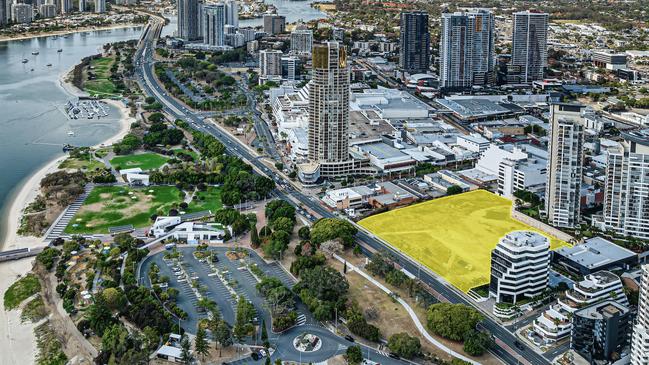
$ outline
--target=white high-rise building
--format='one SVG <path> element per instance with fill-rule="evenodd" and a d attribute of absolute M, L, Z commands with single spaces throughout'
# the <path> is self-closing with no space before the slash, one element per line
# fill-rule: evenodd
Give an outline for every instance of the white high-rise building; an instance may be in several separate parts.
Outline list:
<path fill-rule="evenodd" d="M 550 127 L 550 138 L 548 148 L 548 162 L 545 201 L 545 210 L 549 224 L 559 227 L 572 228 L 579 224 L 580 212 L 580 193 L 583 165 L 584 119 L 581 113 L 584 106 L 571 104 L 555 104 L 551 106 Z"/>
<path fill-rule="evenodd" d="M 86 0 L 79 0 L 78 3 L 78 8 L 79 12 L 85 12 L 87 7 L 86 4 Z"/>
<path fill-rule="evenodd" d="M 325 43 L 313 46 L 312 56 L 312 78 L 309 84 L 308 125 L 308 163 L 298 165 L 299 177 L 303 182 L 308 183 L 316 182 L 321 178 L 329 178 L 349 175 L 354 172 L 354 160 L 350 158 L 349 147 L 349 109 L 350 87 L 350 70 L 347 60 L 345 48 L 335 41 L 330 41 Z"/>
<path fill-rule="evenodd" d="M 631 344 L 631 365 L 649 365 L 649 265 L 643 265 L 639 299 L 638 304 L 638 311 L 633 330 Z"/>
<path fill-rule="evenodd" d="M 492 251 L 491 256 L 491 262 L 490 295 L 495 298 L 498 303 L 502 302 L 514 304 L 524 298 L 531 298 L 541 294 L 547 289 L 549 278 L 550 243 L 548 238 L 538 233 L 527 231 L 514 231 L 504 236 Z"/>
<path fill-rule="evenodd" d="M 282 73 L 281 60 L 283 53 L 279 50 L 261 50 L 260 53 L 259 63 L 260 71 L 260 78 L 267 78 L 275 76 L 281 77 Z"/>
<path fill-rule="evenodd" d="M 239 16 L 238 18 L 239 10 L 239 6 L 237 0 L 225 0 L 225 24 L 235 27 L 235 29 L 239 27 Z"/>
<path fill-rule="evenodd" d="M 294 30 L 291 34 L 290 39 L 290 48 L 291 52 L 299 54 L 310 54 L 312 50 L 313 42 L 313 34 L 312 30 L 303 28 L 299 28 Z"/>
<path fill-rule="evenodd" d="M 15 3 L 11 5 L 11 15 L 13 21 L 17 23 L 30 23 L 33 19 L 33 7 L 29 4 L 25 4 Z"/>
<path fill-rule="evenodd" d="M 199 4 L 198 0 L 177 0 L 177 10 L 178 14 L 177 19 L 177 36 L 186 41 L 192 41 L 200 38 L 199 19 L 200 14 L 199 11 Z"/>
<path fill-rule="evenodd" d="M 72 0 L 60 0 L 58 1 L 59 7 L 58 9 L 60 14 L 67 14 L 72 13 L 73 9 L 73 5 Z"/>
<path fill-rule="evenodd" d="M 440 54 L 440 87 L 448 89 L 464 89 L 476 85 L 484 85 L 492 82 L 495 62 L 495 46 L 494 15 L 487 9 L 474 9 L 464 12 L 446 13 L 442 14 L 442 19 L 439 50 Z"/>
<path fill-rule="evenodd" d="M 0 0 L 0 26 L 3 26 L 7 24 L 11 10 L 9 5 L 10 1 L 6 0 Z"/>
<path fill-rule="evenodd" d="M 547 13 L 528 11 L 513 13 L 512 63 L 512 65 L 521 66 L 521 82 L 528 83 L 535 80 L 542 80 L 544 69 L 547 65 L 547 48 L 548 26 L 549 15 Z"/>
<path fill-rule="evenodd" d="M 612 230 L 621 235 L 637 237 L 643 239 L 649 239 L 649 129 L 640 131 L 628 132 L 622 132 L 623 139 L 618 148 L 609 148 L 607 161 L 603 217 L 604 228 Z"/>
<path fill-rule="evenodd" d="M 202 31 L 203 35 L 204 43 L 213 46 L 225 46 L 225 20 L 226 6 L 222 3 L 217 3 L 215 4 L 207 4 L 203 6 L 203 19 L 202 23 L 203 29 Z"/>
<path fill-rule="evenodd" d="M 42 18 L 48 18 L 55 17 L 56 15 L 56 6 L 53 4 L 41 4 L 39 8 L 39 14 L 40 14 Z"/>
<path fill-rule="evenodd" d="M 297 76 L 299 61 L 299 57 L 294 56 L 281 57 L 282 69 L 282 76 L 289 80 L 296 80 Z"/>
<path fill-rule="evenodd" d="M 106 12 L 106 0 L 95 0 L 95 12 L 98 13 L 102 13 Z"/>

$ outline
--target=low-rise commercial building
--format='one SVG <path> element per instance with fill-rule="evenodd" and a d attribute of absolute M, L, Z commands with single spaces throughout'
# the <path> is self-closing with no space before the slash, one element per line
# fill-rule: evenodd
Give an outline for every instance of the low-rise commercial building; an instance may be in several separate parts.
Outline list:
<path fill-rule="evenodd" d="M 632 266 L 637 264 L 638 258 L 635 253 L 600 237 L 594 237 L 586 240 L 583 244 L 578 244 L 571 247 L 562 247 L 552 252 L 552 264 L 576 275 L 587 275 L 598 271 L 620 269 L 627 270 Z"/>

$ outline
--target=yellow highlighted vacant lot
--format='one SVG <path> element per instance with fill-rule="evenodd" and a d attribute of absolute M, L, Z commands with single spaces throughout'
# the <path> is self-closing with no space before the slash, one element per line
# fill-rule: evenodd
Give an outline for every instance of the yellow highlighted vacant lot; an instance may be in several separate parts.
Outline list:
<path fill-rule="evenodd" d="M 489 282 L 490 266 L 490 253 L 504 234 L 517 230 L 527 230 L 543 233 L 538 230 L 513 219 L 510 214 L 512 201 L 483 190 L 440 198 L 415 205 L 373 216 L 362 220 L 359 224 L 409 256 L 417 260 L 461 290 L 465 292 L 472 288 Z M 552 250 L 568 244 L 564 242 L 545 234 L 550 238 Z"/>

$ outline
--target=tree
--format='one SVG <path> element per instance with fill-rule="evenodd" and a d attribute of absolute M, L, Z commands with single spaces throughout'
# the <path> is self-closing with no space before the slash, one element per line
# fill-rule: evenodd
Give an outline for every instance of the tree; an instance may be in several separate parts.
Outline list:
<path fill-rule="evenodd" d="M 427 313 L 427 327 L 434 333 L 445 338 L 455 341 L 462 341 L 470 332 L 475 330 L 477 323 L 481 321 L 484 317 L 476 310 L 463 304 L 437 303 L 429 307 Z"/>
<path fill-rule="evenodd" d="M 447 188 L 446 195 L 454 195 L 459 194 L 463 192 L 463 190 L 460 186 L 456 185 L 452 185 Z"/>
<path fill-rule="evenodd" d="M 283 231 L 274 231 L 270 236 L 270 238 L 263 248 L 265 255 L 274 259 L 279 259 L 284 251 L 287 249 L 290 241 L 290 233 Z"/>
<path fill-rule="evenodd" d="M 199 326 L 195 339 L 194 348 L 196 353 L 200 355 L 204 358 L 209 354 L 208 342 L 207 342 L 205 329 Z"/>
<path fill-rule="evenodd" d="M 291 218 L 284 217 L 280 217 L 276 219 L 272 222 L 272 227 L 274 231 L 283 231 L 288 233 L 292 233 L 295 222 L 290 219 Z"/>
<path fill-rule="evenodd" d="M 263 226 L 259 232 L 259 236 L 263 238 L 266 237 L 270 236 L 272 233 L 271 227 L 265 226 L 264 227 Z"/>
<path fill-rule="evenodd" d="M 265 323 L 265 320 L 262 319 L 261 328 L 261 338 L 265 348 L 267 349 L 270 347 L 270 343 L 268 341 L 268 335 Z"/>
<path fill-rule="evenodd" d="M 350 223 L 348 221 L 336 218 L 325 218 L 317 221 L 310 230 L 310 238 L 312 243 L 317 245 L 330 240 L 341 240 L 345 247 L 351 247 L 354 243 L 354 236 L 357 232 L 357 229 Z"/>
<path fill-rule="evenodd" d="M 230 329 L 226 321 L 221 320 L 216 330 L 215 337 L 216 341 L 220 344 L 221 348 L 219 350 L 219 357 L 221 357 L 221 350 L 222 348 L 231 346 L 233 343 L 232 335 Z"/>
<path fill-rule="evenodd" d="M 97 296 L 95 299 L 95 303 L 89 306 L 88 310 L 86 312 L 86 318 L 89 323 L 89 327 L 93 330 L 95 334 L 101 337 L 106 329 L 113 323 L 115 322 L 110 309 L 103 298 L 103 296 Z"/>
<path fill-rule="evenodd" d="M 191 354 L 189 338 L 188 340 L 187 336 L 183 336 L 182 340 L 181 341 L 181 360 L 187 365 L 191 364 L 191 363 L 193 359 L 193 355 Z"/>
<path fill-rule="evenodd" d="M 253 248 L 257 248 L 259 247 L 261 243 L 256 226 L 257 225 L 255 225 L 251 227 L 251 244 Z"/>
<path fill-rule="evenodd" d="M 352 365 L 356 365 L 361 363 L 363 359 L 362 354 L 362 352 L 360 346 L 356 345 L 355 346 L 351 346 L 347 348 L 346 353 L 347 362 Z"/>
<path fill-rule="evenodd" d="M 254 329 L 252 321 L 256 312 L 254 307 L 244 296 L 240 296 L 237 304 L 236 313 L 235 323 L 233 331 L 234 336 L 240 341 L 246 336 L 250 334 Z"/>
<path fill-rule="evenodd" d="M 121 289 L 115 288 L 107 288 L 102 291 L 102 295 L 104 299 L 107 306 L 112 310 L 118 310 L 124 307 L 127 303 L 126 298 L 124 294 Z"/>
<path fill-rule="evenodd" d="M 310 238 L 310 228 L 307 226 L 302 226 L 298 231 L 298 237 L 302 240 L 309 240 Z"/>
<path fill-rule="evenodd" d="M 463 350 L 468 354 L 472 356 L 479 356 L 485 353 L 492 344 L 492 340 L 489 334 L 473 330 L 468 333 L 465 337 L 464 341 Z"/>
<path fill-rule="evenodd" d="M 388 341 L 388 346 L 391 351 L 406 359 L 411 359 L 419 353 L 421 348 L 421 344 L 419 338 L 410 336 L 406 333 L 398 333 L 391 336 Z"/>

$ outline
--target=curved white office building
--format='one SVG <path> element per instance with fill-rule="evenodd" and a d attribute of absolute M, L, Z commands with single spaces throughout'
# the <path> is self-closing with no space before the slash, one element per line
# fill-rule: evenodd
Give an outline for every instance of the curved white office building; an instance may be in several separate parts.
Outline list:
<path fill-rule="evenodd" d="M 504 302 L 514 304 L 518 301 L 540 295 L 547 288 L 549 277 L 550 244 L 549 239 L 538 233 L 527 231 L 515 231 L 504 236 L 491 253 L 491 268 L 490 295 L 495 298 L 498 303 Z"/>

